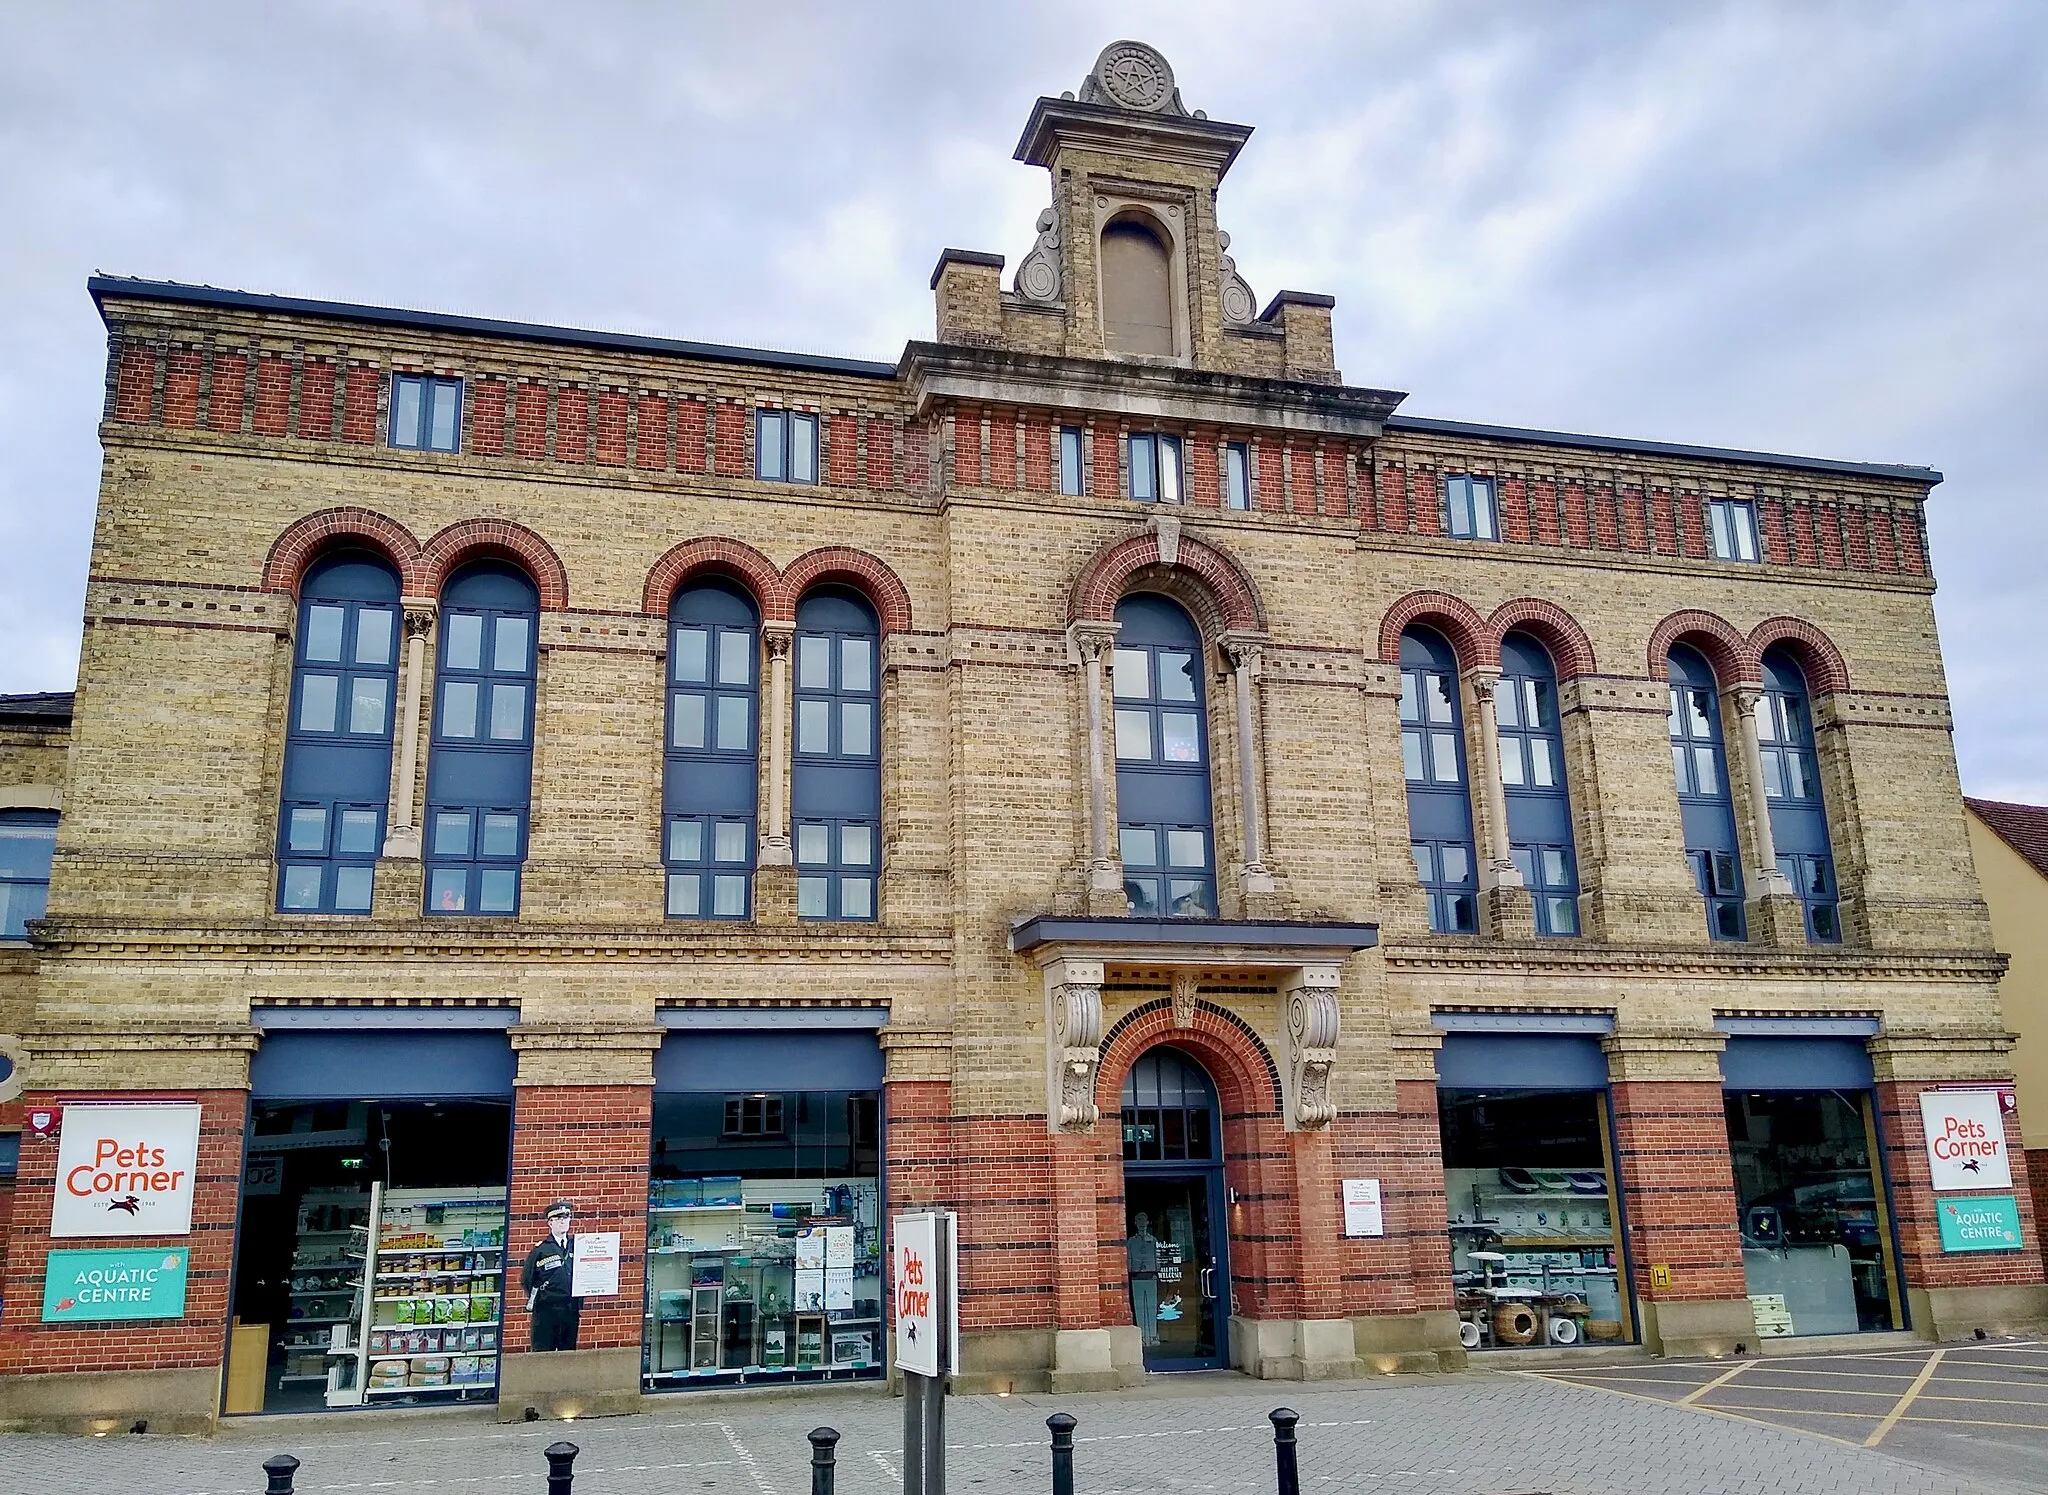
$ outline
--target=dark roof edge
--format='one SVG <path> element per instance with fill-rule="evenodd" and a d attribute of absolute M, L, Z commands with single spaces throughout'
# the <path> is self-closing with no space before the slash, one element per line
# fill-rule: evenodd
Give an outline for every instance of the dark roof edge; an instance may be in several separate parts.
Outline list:
<path fill-rule="evenodd" d="M 75 708 L 75 691 L 0 695 L 0 719 L 19 721 L 70 721 Z"/>
<path fill-rule="evenodd" d="M 111 295 L 166 302 L 342 319 L 358 322 L 631 352 L 667 354 L 710 361 L 751 364 L 894 380 L 897 370 L 893 363 L 749 348 L 422 311 L 377 307 L 95 274 L 86 285 L 105 321 L 103 297 Z"/>
<path fill-rule="evenodd" d="M 948 247 L 941 251 L 931 276 L 930 288 L 936 290 L 947 265 L 953 263 L 990 267 L 1000 271 L 1006 262 L 1002 254 Z"/>
<path fill-rule="evenodd" d="M 1848 461 L 1716 447 L 1599 436 L 1400 415 L 1394 415 L 1385 422 L 1387 430 L 1410 430 L 1422 433 L 1489 437 L 1544 445 L 1753 463 L 1802 470 L 1894 478 L 1934 485 L 1945 481 L 1942 472 L 1928 467 Z"/>

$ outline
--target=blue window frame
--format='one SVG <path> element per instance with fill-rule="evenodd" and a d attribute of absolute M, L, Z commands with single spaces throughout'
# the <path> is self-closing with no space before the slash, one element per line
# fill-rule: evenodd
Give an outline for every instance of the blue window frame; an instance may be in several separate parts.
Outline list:
<path fill-rule="evenodd" d="M 363 552 L 345 551 L 324 558 L 308 571 L 301 587 L 277 840 L 279 912 L 367 914 L 371 910 L 376 861 L 382 848 L 390 781 L 400 632 L 399 578 L 387 562 Z"/>
<path fill-rule="evenodd" d="M 1493 540 L 1498 538 L 1494 484 L 1491 478 L 1460 475 L 1446 478 L 1443 514 L 1445 532 L 1454 537 Z"/>
<path fill-rule="evenodd" d="M 1183 493 L 1180 437 L 1169 434 L 1133 432 L 1128 437 L 1131 499 L 1149 502 L 1182 503 Z"/>
<path fill-rule="evenodd" d="M 879 628 L 873 609 L 857 594 L 833 587 L 809 594 L 798 607 L 795 641 L 794 738 L 791 794 L 799 917 L 809 919 L 876 920 L 880 863 L 880 685 Z"/>
<path fill-rule="evenodd" d="M 1790 880 L 1803 905 L 1808 941 L 1833 944 L 1841 940 L 1837 886 L 1811 719 L 1810 697 L 1803 672 L 1787 652 L 1774 648 L 1763 656 L 1765 690 L 1755 712 L 1763 775 L 1778 869 Z"/>
<path fill-rule="evenodd" d="M 815 414 L 766 408 L 756 410 L 756 476 L 761 480 L 814 484 L 818 481 L 819 459 L 818 419 Z"/>
<path fill-rule="evenodd" d="M 1683 821 L 1686 855 L 1705 906 L 1709 935 L 1716 940 L 1744 940 L 1746 935 L 1742 880 L 1716 679 L 1705 658 L 1683 645 L 1673 647 L 1669 656 L 1669 734 L 1676 787 Z"/>
<path fill-rule="evenodd" d="M 26 940 L 25 923 L 45 917 L 58 815 L 57 811 L 34 809 L 0 809 L 0 941 Z"/>
<path fill-rule="evenodd" d="M 1562 937 L 1579 934 L 1574 836 L 1564 762 L 1555 668 L 1548 652 L 1536 638 L 1512 632 L 1501 641 L 1502 677 L 1496 695 L 1499 751 L 1511 856 L 1532 896 L 1538 935 Z"/>
<path fill-rule="evenodd" d="M 1064 426 L 1058 430 L 1059 492 L 1067 496 L 1079 496 L 1085 492 L 1085 478 L 1082 427 Z"/>
<path fill-rule="evenodd" d="M 440 642 L 425 826 L 426 912 L 433 915 L 510 915 L 519 912 L 521 870 L 528 847 L 538 609 L 538 591 L 523 573 L 495 561 L 463 567 L 443 591 L 439 628 Z"/>
<path fill-rule="evenodd" d="M 664 797 L 664 857 L 667 867 L 666 913 L 671 917 L 747 919 L 757 840 L 759 626 L 752 598 L 730 583 L 709 582 L 679 593 L 671 607 Z"/>
<path fill-rule="evenodd" d="M 1442 933 L 1474 933 L 1477 929 L 1477 870 L 1468 791 L 1461 704 L 1455 656 L 1447 641 L 1432 631 L 1412 628 L 1402 636 L 1400 720 L 1413 858 L 1418 878 L 1427 898 L 1431 931 Z"/>
<path fill-rule="evenodd" d="M 1115 610 L 1120 632 L 1112 655 L 1119 851 L 1133 916 L 1216 918 L 1217 904 L 1202 640 L 1187 612 L 1164 597 L 1143 595 L 1126 598 Z"/>
<path fill-rule="evenodd" d="M 1232 442 L 1224 445 L 1224 507 L 1229 510 L 1244 511 L 1250 508 L 1250 465 L 1248 444 L 1240 442 Z"/>
<path fill-rule="evenodd" d="M 1706 506 L 1711 554 L 1718 559 L 1756 563 L 1759 559 L 1754 504 L 1749 500 L 1713 499 Z"/>
<path fill-rule="evenodd" d="M 391 447 L 448 452 L 459 451 L 461 418 L 462 382 L 458 379 L 417 375 L 393 374 L 391 384 L 388 438 Z"/>

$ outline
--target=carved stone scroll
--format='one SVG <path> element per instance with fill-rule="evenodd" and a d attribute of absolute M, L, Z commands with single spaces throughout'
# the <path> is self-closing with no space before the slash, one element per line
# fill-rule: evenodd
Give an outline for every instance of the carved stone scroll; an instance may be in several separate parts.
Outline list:
<path fill-rule="evenodd" d="M 1036 224 L 1039 236 L 1033 248 L 1019 264 L 1014 283 L 1015 292 L 1026 301 L 1044 305 L 1057 305 L 1061 300 L 1062 284 L 1060 257 L 1061 236 L 1057 208 L 1048 208 L 1039 215 Z"/>
<path fill-rule="evenodd" d="M 1174 974 L 1171 990 L 1172 1013 L 1174 1026 L 1177 1030 L 1189 1030 L 1193 1028 L 1199 984 L 1198 975 L 1192 971 L 1178 971 Z"/>
<path fill-rule="evenodd" d="M 1104 972 L 1100 962 L 1059 959 L 1045 969 L 1047 1068 L 1047 1120 L 1051 1132 L 1084 1132 L 1092 1129 L 1100 1118 L 1094 1092 L 1102 1037 L 1101 986 Z"/>
<path fill-rule="evenodd" d="M 1334 1121 L 1337 1111 L 1329 1095 L 1330 1074 L 1336 1059 L 1339 1033 L 1338 968 L 1333 965 L 1296 968 L 1282 987 L 1282 1073 L 1284 1122 L 1287 1130 L 1321 1130 Z"/>
<path fill-rule="evenodd" d="M 1225 326 L 1250 326 L 1256 321 L 1257 303 L 1251 288 L 1238 272 L 1233 258 L 1227 253 L 1231 240 L 1228 232 L 1219 232 L 1217 237 L 1220 256 L 1219 286 L 1221 315 Z"/>

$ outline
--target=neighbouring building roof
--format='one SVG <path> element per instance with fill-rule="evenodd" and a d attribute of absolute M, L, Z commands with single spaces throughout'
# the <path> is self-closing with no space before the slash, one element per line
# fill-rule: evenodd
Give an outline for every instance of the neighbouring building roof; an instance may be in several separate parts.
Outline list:
<path fill-rule="evenodd" d="M 2044 877 L 2048 877 L 2048 806 L 2037 806 L 1965 797 L 1965 804 L 1979 819 Z"/>
<path fill-rule="evenodd" d="M 61 726 L 69 724 L 73 716 L 74 692 L 49 692 L 0 696 L 0 721 L 23 725 Z"/>

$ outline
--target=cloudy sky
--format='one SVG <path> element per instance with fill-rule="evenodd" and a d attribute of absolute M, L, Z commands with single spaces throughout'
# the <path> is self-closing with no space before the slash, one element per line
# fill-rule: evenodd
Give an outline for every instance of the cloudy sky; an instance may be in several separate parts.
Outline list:
<path fill-rule="evenodd" d="M 1195 4 L 620 4 L 465 0 L 67 4 L 0 9 L 0 693 L 70 687 L 95 490 L 104 341 L 83 284 L 93 270 L 280 293 L 887 359 L 930 326 L 928 275 L 940 246 L 1026 251 L 1044 177 L 1009 158 L 1033 97 L 1077 87 L 1103 44 L 1130 35 L 1166 51 L 1189 107 L 1257 127 L 1222 204 L 1240 268 L 1261 296 L 1286 286 L 1336 294 L 1339 364 L 1354 381 L 1409 390 L 1408 413 L 1936 466 L 1948 475 L 1930 505 L 1942 629 L 1969 792 L 2048 803 L 2048 694 L 2039 663 L 2048 514 L 2031 477 L 2048 400 L 2048 12 L 2038 0 L 1802 3 Z"/>

